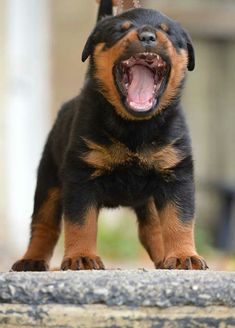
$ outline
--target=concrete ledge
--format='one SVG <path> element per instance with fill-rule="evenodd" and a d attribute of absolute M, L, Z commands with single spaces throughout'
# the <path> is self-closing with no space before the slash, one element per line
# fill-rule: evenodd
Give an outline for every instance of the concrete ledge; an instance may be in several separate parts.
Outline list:
<path fill-rule="evenodd" d="M 235 273 L 216 272 L 141 270 L 119 271 L 61 272 L 39 273 L 6 273 L 0 275 L 0 325 L 7 327 L 92 327 L 220 327 L 235 327 Z"/>

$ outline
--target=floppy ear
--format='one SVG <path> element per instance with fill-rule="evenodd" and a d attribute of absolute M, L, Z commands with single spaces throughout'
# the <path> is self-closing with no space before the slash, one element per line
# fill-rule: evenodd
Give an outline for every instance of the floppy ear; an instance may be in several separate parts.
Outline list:
<path fill-rule="evenodd" d="M 106 16 L 112 16 L 113 14 L 113 9 L 112 0 L 101 0 L 100 3 L 99 10 L 98 14 L 97 21 L 98 22 L 104 18 Z M 91 54 L 93 50 L 93 42 L 95 34 L 95 30 L 93 30 L 93 31 L 88 38 L 82 53 L 82 60 L 84 63 Z"/>
<path fill-rule="evenodd" d="M 184 30 L 184 35 L 186 40 L 188 53 L 188 66 L 187 66 L 189 71 L 193 71 L 195 67 L 195 53 L 193 45 L 192 40 L 188 32 Z"/>
<path fill-rule="evenodd" d="M 88 38 L 84 47 L 82 54 L 82 62 L 85 62 L 90 55 L 91 55 L 93 47 L 92 46 L 93 36 L 93 32 Z"/>

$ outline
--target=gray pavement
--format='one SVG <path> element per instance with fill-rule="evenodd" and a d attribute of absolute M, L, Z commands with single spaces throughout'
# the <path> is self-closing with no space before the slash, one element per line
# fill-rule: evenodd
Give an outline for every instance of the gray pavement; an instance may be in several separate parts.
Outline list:
<path fill-rule="evenodd" d="M 177 271 L 155 270 L 111 270 L 107 271 L 56 272 L 42 273 L 0 273 L 0 324 L 4 323 L 6 327 L 14 327 L 18 325 L 20 320 L 21 326 L 29 326 L 30 320 L 34 319 L 30 326 L 71 327 L 127 327 L 131 323 L 130 327 L 221 327 L 235 327 L 235 273 L 206 271 Z M 96 322 L 92 321 L 96 316 Z"/>

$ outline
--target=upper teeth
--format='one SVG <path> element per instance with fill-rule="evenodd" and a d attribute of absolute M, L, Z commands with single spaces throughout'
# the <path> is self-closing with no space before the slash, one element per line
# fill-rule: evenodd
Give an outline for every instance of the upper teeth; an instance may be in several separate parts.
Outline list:
<path fill-rule="evenodd" d="M 148 65 L 154 68 L 155 67 L 164 67 L 165 65 L 165 63 L 161 57 L 161 56 L 155 53 L 151 53 L 145 52 L 143 53 L 138 54 L 135 56 L 133 56 L 126 60 L 121 63 L 125 66 L 126 66 L 130 67 L 136 64 L 138 64 L 138 60 L 140 61 L 144 61 L 148 63 Z"/>

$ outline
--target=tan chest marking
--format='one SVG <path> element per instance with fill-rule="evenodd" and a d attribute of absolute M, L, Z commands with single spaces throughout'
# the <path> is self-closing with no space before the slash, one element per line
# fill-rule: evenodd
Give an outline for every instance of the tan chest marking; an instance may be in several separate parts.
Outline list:
<path fill-rule="evenodd" d="M 82 159 L 88 164 L 96 169 L 92 176 L 92 177 L 96 177 L 102 175 L 106 171 L 111 171 L 114 167 L 122 164 L 127 163 L 131 160 L 131 153 L 125 145 L 119 142 L 114 142 L 108 146 L 101 145 L 89 140 L 85 139 L 86 145 L 88 146 L 89 150 Z"/>
<path fill-rule="evenodd" d="M 154 168 L 159 171 L 163 171 L 168 170 L 172 168 L 182 161 L 183 157 L 182 156 L 179 152 L 174 146 L 170 144 L 160 149 L 147 149 L 142 151 L 144 152 L 139 153 L 139 156 L 141 163 L 145 164 L 145 166 L 152 168 Z"/>
<path fill-rule="evenodd" d="M 153 148 L 145 148 L 137 152 L 133 152 L 128 149 L 128 147 L 118 141 L 112 140 L 114 142 L 112 144 L 107 146 L 101 145 L 87 139 L 85 139 L 86 145 L 88 146 L 89 150 L 82 158 L 86 163 L 95 168 L 95 171 L 92 175 L 92 177 L 96 177 L 101 175 L 108 171 L 112 171 L 116 166 L 121 165 L 127 164 L 131 162 L 135 161 L 139 162 L 139 165 L 146 168 L 153 168 L 159 171 L 166 171 L 172 168 L 182 161 L 183 157 L 173 145 L 168 145 L 163 148 L 159 149 Z"/>

